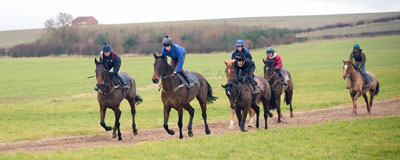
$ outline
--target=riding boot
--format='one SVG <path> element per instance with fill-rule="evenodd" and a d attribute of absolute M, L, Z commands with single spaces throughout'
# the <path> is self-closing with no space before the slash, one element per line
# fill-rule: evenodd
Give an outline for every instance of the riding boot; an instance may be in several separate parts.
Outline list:
<path fill-rule="evenodd" d="M 362 78 L 365 83 L 363 87 L 364 88 L 369 88 L 370 86 L 369 78 L 368 78 L 366 73 L 364 74 L 362 74 Z"/>
<path fill-rule="evenodd" d="M 187 88 L 192 88 L 194 86 L 193 82 L 191 82 L 188 76 L 186 71 L 183 71 L 178 73 L 182 73 L 181 74 L 183 78 L 181 80 L 185 85 Z"/>
<path fill-rule="evenodd" d="M 122 75 L 117 74 L 119 75 L 117 77 L 120 82 L 120 83 L 123 89 L 124 88 L 129 88 L 129 87 L 125 81 L 121 76 Z"/>

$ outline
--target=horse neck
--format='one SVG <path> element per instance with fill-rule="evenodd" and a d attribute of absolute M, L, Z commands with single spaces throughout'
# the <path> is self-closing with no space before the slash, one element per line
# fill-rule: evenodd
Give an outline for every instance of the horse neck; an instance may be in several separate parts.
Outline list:
<path fill-rule="evenodd" d="M 171 91 L 177 87 L 178 85 L 179 87 L 179 78 L 178 76 L 180 75 L 175 74 L 177 75 L 175 75 L 171 77 L 165 78 L 167 79 L 162 79 L 161 81 L 163 89 L 163 90 L 167 91 Z M 173 71 L 171 71 L 170 67 L 168 64 L 169 69 L 166 73 L 167 76 L 170 76 L 171 75 Z"/>
<path fill-rule="evenodd" d="M 351 83 L 356 83 L 360 81 L 362 81 L 361 74 L 360 72 L 356 71 L 354 67 L 352 65 L 351 67 L 352 69 L 350 73 L 350 79 Z"/>
<path fill-rule="evenodd" d="M 110 84 L 108 85 L 107 85 L 107 89 L 108 91 L 111 90 L 114 85 L 114 83 L 111 79 L 111 78 L 108 73 L 107 71 L 104 78 L 105 80 L 104 79 L 105 84 Z"/>

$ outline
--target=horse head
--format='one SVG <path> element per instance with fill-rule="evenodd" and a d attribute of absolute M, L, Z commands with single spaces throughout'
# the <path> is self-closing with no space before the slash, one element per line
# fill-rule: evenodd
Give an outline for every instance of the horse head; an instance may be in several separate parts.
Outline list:
<path fill-rule="evenodd" d="M 262 59 L 262 60 L 264 64 L 264 78 L 268 81 L 270 80 L 274 72 L 273 71 L 273 60 L 267 59 L 269 60 Z"/>
<path fill-rule="evenodd" d="M 235 60 L 230 60 L 228 61 L 224 61 L 224 62 L 226 66 L 225 72 L 227 80 L 228 79 L 230 79 L 234 77 L 234 68 L 233 63 L 234 65 Z"/>
<path fill-rule="evenodd" d="M 347 61 L 343 60 L 344 65 L 343 66 L 343 79 L 347 79 L 350 78 L 351 75 L 354 69 L 355 68 L 353 63 L 351 61 Z"/>
<path fill-rule="evenodd" d="M 96 85 L 102 90 L 106 86 L 106 82 L 109 80 L 108 71 L 105 67 L 104 61 L 100 58 L 100 61 L 97 60 L 97 58 L 95 58 L 96 70 L 95 69 L 96 75 L 97 84 Z"/>
<path fill-rule="evenodd" d="M 153 53 L 155 59 L 154 66 L 154 71 L 152 79 L 153 83 L 155 83 L 155 84 L 159 82 L 159 79 L 161 79 L 172 74 L 173 73 L 173 69 L 172 68 L 168 63 L 166 60 L 166 59 L 165 55 L 158 56 L 155 52 L 154 55 Z"/>

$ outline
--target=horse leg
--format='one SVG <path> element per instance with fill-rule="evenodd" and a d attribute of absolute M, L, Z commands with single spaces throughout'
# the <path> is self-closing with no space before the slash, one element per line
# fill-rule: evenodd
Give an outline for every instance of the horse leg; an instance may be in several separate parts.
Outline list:
<path fill-rule="evenodd" d="M 240 128 L 242 128 L 241 123 L 242 116 L 241 111 L 241 110 L 237 105 L 235 109 L 235 110 L 238 121 L 238 124 Z"/>
<path fill-rule="evenodd" d="M 249 114 L 250 116 L 249 121 L 247 125 L 249 126 L 247 127 L 253 127 L 254 125 L 254 120 L 255 110 L 251 108 L 249 110 Z"/>
<path fill-rule="evenodd" d="M 208 136 L 210 133 L 210 132 L 207 122 L 207 114 L 206 112 L 207 108 L 205 100 L 204 102 L 200 103 L 202 111 L 202 115 L 204 122 L 205 128 L 205 132 Z"/>
<path fill-rule="evenodd" d="M 250 107 L 245 107 L 242 112 L 242 117 L 241 122 L 240 126 L 241 124 L 241 131 L 246 132 L 248 131 L 244 129 L 245 124 L 247 115 Z"/>
<path fill-rule="evenodd" d="M 189 113 L 190 117 L 188 127 L 188 135 L 189 137 L 193 137 L 192 127 L 192 123 L 194 115 L 194 111 L 195 111 L 193 107 L 189 104 L 183 106 Z"/>
<path fill-rule="evenodd" d="M 375 90 L 370 90 L 370 94 L 369 109 L 370 112 L 368 113 L 371 114 L 373 102 L 373 99 L 375 95 Z"/>
<path fill-rule="evenodd" d="M 136 135 L 138 134 L 138 130 L 136 129 L 135 116 L 136 112 L 135 107 L 135 103 L 134 99 L 135 98 L 131 99 L 130 98 L 129 103 L 131 107 L 132 123 L 133 134 Z"/>
<path fill-rule="evenodd" d="M 178 121 L 178 125 L 180 134 L 179 135 L 179 139 L 182 139 L 183 138 L 182 129 L 183 125 L 182 123 L 183 113 L 183 109 L 182 107 L 178 107 L 177 112 L 178 110 L 178 118 L 179 116 Z"/>
<path fill-rule="evenodd" d="M 355 115 L 357 115 L 357 110 L 356 112 L 357 108 L 357 102 L 356 104 L 357 99 L 360 95 L 359 91 L 358 93 L 357 91 L 353 98 L 353 109 L 352 113 Z"/>
<path fill-rule="evenodd" d="M 268 99 L 263 98 L 261 99 L 263 104 L 264 114 L 265 125 L 264 129 L 267 129 L 268 128 L 267 119 L 270 112 L 270 103 L 266 100 Z"/>
<path fill-rule="evenodd" d="M 163 126 L 165 130 L 166 130 L 168 134 L 173 135 L 174 135 L 175 132 L 174 131 L 169 129 L 168 126 L 168 121 L 171 108 L 170 106 L 164 106 L 164 124 Z"/>
<path fill-rule="evenodd" d="M 112 128 L 110 126 L 106 126 L 105 122 L 104 121 L 107 107 L 106 109 L 106 106 L 100 106 L 100 115 L 101 121 L 100 119 L 100 124 L 106 131 L 110 131 Z"/>
<path fill-rule="evenodd" d="M 259 115 L 260 111 L 259 113 L 260 109 L 259 106 L 256 104 L 252 104 L 251 106 L 254 111 L 255 111 L 256 115 L 256 128 L 259 128 Z"/>
<path fill-rule="evenodd" d="M 292 98 L 293 94 L 293 87 L 292 89 L 288 91 L 288 95 L 286 95 L 290 97 L 288 98 L 290 102 L 289 104 L 290 106 L 290 117 L 293 118 L 293 113 L 292 102 L 293 96 Z"/>
<path fill-rule="evenodd" d="M 117 128 L 118 132 L 118 140 L 120 141 L 122 140 L 120 128 L 120 124 L 119 120 L 121 115 L 121 112 L 119 108 L 119 104 L 115 107 L 114 111 L 115 115 L 115 127 Z"/>
<path fill-rule="evenodd" d="M 281 123 L 281 116 L 282 118 L 281 111 L 281 107 L 280 109 L 281 102 L 281 98 L 279 95 L 277 98 L 277 109 L 278 119 L 278 123 Z"/>
<path fill-rule="evenodd" d="M 363 95 L 362 95 L 365 101 L 368 113 L 370 113 L 369 103 L 368 102 L 368 98 L 366 94 L 367 93 L 363 93 Z"/>
<path fill-rule="evenodd" d="M 233 129 L 234 121 L 234 119 L 235 109 L 231 109 L 231 117 L 229 129 Z"/>

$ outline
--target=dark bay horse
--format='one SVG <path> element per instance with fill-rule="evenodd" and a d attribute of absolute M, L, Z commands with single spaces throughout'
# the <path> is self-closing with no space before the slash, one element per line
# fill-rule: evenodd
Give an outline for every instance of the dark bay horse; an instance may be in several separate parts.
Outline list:
<path fill-rule="evenodd" d="M 111 127 L 106 125 L 104 121 L 105 116 L 107 107 L 113 110 L 115 114 L 115 122 L 113 130 L 113 138 L 116 138 L 116 130 L 118 130 L 118 140 L 122 140 L 120 129 L 120 125 L 119 121 L 121 113 L 119 108 L 121 101 L 125 98 L 129 103 L 131 107 L 132 121 L 133 134 L 137 135 L 138 133 L 135 122 L 135 115 L 136 111 L 135 109 L 135 105 L 139 104 L 143 101 L 140 96 L 136 94 L 136 85 L 134 80 L 125 72 L 121 72 L 122 76 L 129 79 L 129 88 L 125 89 L 121 87 L 117 88 L 113 87 L 116 85 L 110 78 L 108 70 L 106 70 L 105 66 L 101 58 L 99 63 L 95 57 L 96 70 L 95 71 L 96 73 L 97 85 L 99 89 L 98 92 L 97 97 L 100 107 L 100 124 L 106 131 L 110 131 Z"/>
<path fill-rule="evenodd" d="M 273 61 L 269 60 L 262 59 L 264 64 L 265 64 L 264 69 L 264 77 L 269 83 L 271 87 L 273 94 L 271 95 L 275 96 L 277 112 L 278 114 L 278 123 L 282 122 L 281 121 L 281 106 L 280 108 L 281 100 L 281 96 L 284 91 L 285 95 L 284 100 L 288 106 L 289 104 L 290 106 L 290 117 L 293 117 L 292 98 L 293 100 L 293 83 L 292 78 L 290 72 L 285 69 L 284 70 L 284 71 L 289 78 L 289 79 L 287 83 L 289 84 L 285 87 L 280 79 L 278 74 L 273 70 Z"/>
<path fill-rule="evenodd" d="M 368 72 L 366 73 L 371 77 L 372 81 L 370 83 L 370 87 L 368 88 L 363 88 L 364 83 L 361 76 L 361 73 L 355 69 L 355 67 L 353 63 L 349 61 L 345 61 L 343 60 L 344 65 L 343 66 L 343 79 L 348 79 L 349 81 L 348 85 L 350 93 L 353 103 L 353 109 L 352 113 L 356 115 L 357 113 L 357 104 L 356 102 L 358 97 L 363 96 L 366 103 L 368 113 L 371 114 L 371 109 L 373 104 L 373 100 L 374 96 L 378 95 L 379 91 L 379 83 L 375 75 L 371 72 L 366 71 Z M 368 104 L 368 102 L 367 91 L 369 91 L 370 95 L 370 100 Z"/>
<path fill-rule="evenodd" d="M 178 75 L 172 76 L 174 70 L 166 61 L 163 56 L 158 56 L 154 53 L 155 62 L 154 65 L 154 73 L 152 79 L 154 83 L 158 83 L 160 78 L 161 80 L 162 90 L 161 97 L 164 107 L 164 127 L 168 134 L 174 135 L 174 131 L 168 128 L 168 123 L 169 115 L 171 108 L 173 108 L 178 111 L 179 118 L 178 125 L 180 133 L 179 138 L 181 139 L 183 138 L 182 131 L 182 125 L 183 109 L 185 109 L 189 112 L 190 116 L 188 127 L 188 136 L 191 137 L 193 136 L 192 127 L 192 123 L 194 115 L 194 108 L 189 104 L 195 97 L 200 104 L 205 127 L 205 133 L 210 135 L 210 131 L 207 122 L 207 112 L 206 114 L 207 106 L 207 102 L 212 103 L 217 97 L 212 96 L 212 89 L 210 85 L 207 81 L 201 74 L 194 72 L 189 72 L 189 74 L 194 76 L 198 81 L 193 88 L 187 89 L 180 81 Z"/>
<path fill-rule="evenodd" d="M 263 128 L 267 129 L 268 127 L 267 122 L 267 118 L 270 112 L 269 111 L 273 105 L 270 105 L 271 99 L 271 89 L 268 83 L 264 78 L 255 75 L 255 79 L 260 89 L 260 93 L 252 96 L 253 88 L 250 83 L 246 82 L 241 82 L 236 79 L 230 79 L 229 83 L 225 85 L 222 85 L 231 104 L 231 108 L 235 109 L 241 131 L 246 132 L 244 126 L 249 109 L 251 108 L 255 111 L 256 115 L 256 127 L 259 128 L 259 116 L 260 110 L 258 104 L 261 101 L 263 104 L 264 113 L 265 127 Z M 253 99 L 251 98 L 255 98 L 255 103 L 252 105 Z"/>
<path fill-rule="evenodd" d="M 234 76 L 234 65 L 233 65 L 235 61 L 236 60 L 227 60 L 229 61 L 224 61 L 225 66 L 226 64 L 225 72 L 227 80 L 227 84 L 228 83 L 230 79 L 234 78 L 235 74 Z M 253 127 L 253 119 L 255 111 L 254 111 L 251 107 L 249 111 L 250 117 L 250 122 L 248 124 L 249 127 Z M 229 128 L 229 129 L 233 129 L 233 120 L 235 111 L 232 107 L 231 114 L 231 122 Z"/>

